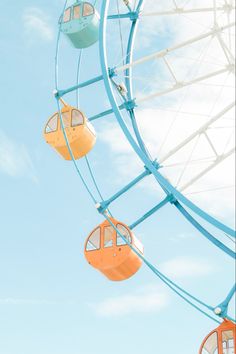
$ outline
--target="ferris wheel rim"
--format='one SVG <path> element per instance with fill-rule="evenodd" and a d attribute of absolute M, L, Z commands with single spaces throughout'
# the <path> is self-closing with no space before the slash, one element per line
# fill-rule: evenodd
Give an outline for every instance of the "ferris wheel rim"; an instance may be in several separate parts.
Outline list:
<path fill-rule="evenodd" d="M 122 130 L 131 146 L 147 168 L 150 170 L 157 180 L 160 185 L 165 189 L 179 201 L 181 202 L 191 209 L 193 212 L 202 218 L 206 221 L 222 231 L 227 233 L 233 237 L 235 237 L 235 231 L 198 207 L 181 193 L 166 180 L 157 170 L 153 165 L 153 161 L 152 161 L 140 150 L 140 146 L 135 142 L 123 120 L 120 110 L 119 106 L 117 103 L 112 87 L 110 83 L 109 71 L 109 67 L 107 61 L 106 38 L 107 16 L 110 0 L 106 1 L 102 0 L 101 22 L 101 26 L 99 42 L 100 54 L 101 67 L 103 75 L 106 91 L 112 108 L 118 122 Z M 141 7 L 145 0 L 139 0 L 138 7 Z"/>
<path fill-rule="evenodd" d="M 196 300 L 198 304 L 203 305 L 209 310 L 213 311 L 215 315 L 219 316 L 221 318 L 225 317 L 231 319 L 227 314 L 228 304 L 232 296 L 232 291 L 235 290 L 235 287 L 231 290 L 227 297 L 219 306 L 219 308 L 222 304 L 222 313 L 218 314 L 214 311 L 214 307 L 208 305 L 203 302 L 190 294 L 169 279 L 167 277 L 160 273 L 160 271 L 144 258 L 143 260 L 154 273 L 174 291 L 187 302 L 208 317 L 217 322 L 217 320 L 195 305 L 189 300 L 184 296 L 179 293 L 176 289 L 182 290 L 183 294 L 190 296 L 192 300 Z M 162 183 L 158 182 L 160 185 L 165 187 L 165 179 L 157 170 L 157 165 L 145 155 L 141 148 L 137 144 L 137 151 L 144 157 L 144 161 L 141 157 L 141 159 L 143 162 L 147 161 L 147 165 L 145 162 L 146 171 L 145 175 L 152 173 L 155 177 L 156 173 Z M 54 95 L 57 101 L 58 111 L 60 111 L 60 119 L 62 123 L 63 133 L 64 133 L 66 142 L 76 168 L 79 175 L 88 192 L 89 191 L 83 178 L 77 166 L 76 162 L 73 157 L 73 154 L 70 148 L 66 134 L 61 114 L 58 92 Z M 110 82 L 109 71 L 108 65 L 104 65 L 105 75 L 102 69 L 104 84 L 107 80 L 108 87 Z M 115 114 L 116 109 L 121 117 L 122 121 L 122 116 L 120 113 L 120 109 L 114 97 L 115 102 L 116 106 L 111 105 Z M 102 42 L 100 40 L 100 50 L 103 49 L 105 55 L 104 58 L 106 63 L 106 55 L 105 51 L 106 47 L 106 43 L 101 44 Z M 58 89 L 57 60 L 56 61 L 55 71 L 56 75 L 56 89 Z M 105 9 L 109 5 L 109 1 L 103 0 L 103 5 Z M 104 218 L 109 219 L 109 218 L 103 209 L 102 211 L 99 210 L 104 217 Z M 174 204 L 175 198 L 169 195 L 170 199 L 167 201 Z M 57 50 L 56 59 L 58 59 L 58 50 L 59 46 L 60 32 L 58 38 L 58 43 Z M 112 87 L 110 87 L 111 93 L 111 99 L 114 95 Z M 105 38 L 104 31 L 100 31 L 104 33 L 102 33 L 102 40 Z M 106 24 L 106 16 L 103 17 L 104 22 L 103 25 Z M 116 230 L 119 235 L 123 238 L 119 230 Z M 117 228 L 108 220 L 115 230 Z M 172 287 L 173 283 L 175 287 L 175 291 Z M 65 7 L 66 7 L 67 2 L 66 0 Z M 165 280 L 168 280 L 168 285 L 167 283 Z M 143 0 L 139 1 L 143 3 Z M 182 205 L 179 203 L 180 207 Z M 95 80 L 92 81 L 96 82 Z M 225 226 L 224 224 L 221 225 Z"/>

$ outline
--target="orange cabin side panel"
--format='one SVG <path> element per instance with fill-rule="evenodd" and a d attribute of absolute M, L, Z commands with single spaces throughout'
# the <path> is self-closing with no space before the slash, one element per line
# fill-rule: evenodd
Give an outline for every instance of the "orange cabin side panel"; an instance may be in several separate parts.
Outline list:
<path fill-rule="evenodd" d="M 125 280 L 129 278 L 135 274 L 140 268 L 142 264 L 142 262 L 138 256 L 131 250 L 131 251 L 126 259 L 121 263 L 113 268 L 100 270 L 107 278 L 113 281 L 120 281 Z"/>
<path fill-rule="evenodd" d="M 131 250 L 129 246 L 123 246 L 114 248 L 113 247 L 96 251 L 85 252 L 85 256 L 90 265 L 97 269 L 101 272 L 109 279 L 114 281 L 118 281 L 128 279 L 138 271 L 142 264 L 142 262 L 138 256 Z"/>
<path fill-rule="evenodd" d="M 93 147 L 96 141 L 96 137 L 89 129 L 86 125 L 81 126 L 77 127 L 66 128 L 66 132 L 69 144 L 75 159 L 78 159 L 86 155 Z M 45 139 L 63 158 L 67 160 L 71 160 L 71 157 L 62 130 L 57 130 L 59 131 L 53 133 L 45 134 Z"/>

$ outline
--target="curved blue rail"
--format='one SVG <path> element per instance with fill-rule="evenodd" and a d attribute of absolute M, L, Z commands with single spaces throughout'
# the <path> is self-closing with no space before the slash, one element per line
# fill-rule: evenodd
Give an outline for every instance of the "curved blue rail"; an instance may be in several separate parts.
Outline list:
<path fill-rule="evenodd" d="M 67 90 L 58 90 L 58 64 L 60 29 L 58 34 L 55 64 L 55 84 L 57 92 L 55 96 L 57 104 L 64 136 L 68 149 L 77 172 L 91 198 L 94 204 L 97 202 L 81 173 L 72 153 L 65 130 L 61 114 L 59 100 L 60 96 L 72 91 L 94 83 L 103 79 L 112 109 L 99 114 L 101 116 L 114 112 L 117 120 L 124 133 L 134 150 L 143 162 L 146 170 L 142 173 L 108 200 L 104 201 L 97 185 L 89 163 L 88 165 L 93 181 L 102 200 L 98 209 L 101 214 L 106 218 L 120 236 L 133 250 L 152 271 L 156 275 L 171 289 L 184 300 L 196 309 L 218 323 L 217 320 L 200 307 L 202 307 L 220 317 L 235 320 L 228 316 L 228 306 L 236 290 L 236 285 L 232 288 L 224 301 L 217 306 L 217 313 L 215 308 L 200 300 L 182 288 L 162 273 L 135 249 L 128 242 L 112 222 L 106 212 L 108 206 L 121 195 L 126 192 L 147 175 L 153 174 L 159 184 L 166 193 L 166 198 L 159 203 L 130 226 L 132 229 L 170 201 L 185 217 L 195 227 L 205 236 L 218 247 L 231 256 L 236 255 L 223 244 L 218 241 L 193 218 L 182 205 L 183 204 L 196 214 L 216 227 L 232 236 L 235 234 L 233 230 L 209 215 L 195 205 L 178 191 L 162 176 L 158 170 L 159 166 L 157 162 L 151 160 L 146 150 L 137 126 L 133 126 L 137 141 L 135 141 L 125 123 L 121 114 L 121 109 L 127 109 L 130 114 L 131 119 L 135 120 L 134 107 L 128 109 L 127 100 L 123 105 L 118 106 L 114 95 L 111 81 L 112 75 L 112 71 L 108 69 L 106 53 L 106 23 L 109 4 L 109 0 L 103 0 L 101 16 L 100 45 L 100 52 L 102 75 L 98 77 L 81 84 L 77 83 L 77 85 Z M 131 31 L 127 48 L 127 55 L 126 62 L 129 63 L 132 59 L 132 53 L 138 16 L 137 16 L 145 0 L 139 0 L 135 13 L 136 13 L 136 18 L 131 11 L 132 16 L 129 16 L 132 21 Z M 131 72 L 129 68 L 126 72 L 128 78 L 126 82 L 128 89 L 128 102 L 133 102 Z M 66 0 L 63 10 L 65 9 L 67 2 Z M 120 16 L 113 16 L 113 18 L 120 18 Z"/>

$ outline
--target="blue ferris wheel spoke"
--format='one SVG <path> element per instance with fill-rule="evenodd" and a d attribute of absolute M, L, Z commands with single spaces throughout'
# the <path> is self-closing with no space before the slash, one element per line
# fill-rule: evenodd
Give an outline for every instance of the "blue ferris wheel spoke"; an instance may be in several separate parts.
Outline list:
<path fill-rule="evenodd" d="M 151 209 L 141 217 L 130 225 L 129 227 L 131 230 L 133 229 L 148 218 L 164 206 L 169 202 L 171 201 L 172 197 L 170 195 L 166 197 L 159 203 L 154 207 Z"/>
<path fill-rule="evenodd" d="M 107 200 L 100 203 L 100 208 L 98 209 L 101 213 L 102 212 L 107 209 L 108 206 L 114 201 L 129 190 L 144 178 L 150 174 L 149 170 L 145 169 L 145 171 L 139 175 L 133 180 L 125 186 L 123 188 L 108 199 Z"/>
<path fill-rule="evenodd" d="M 116 19 L 122 19 L 127 18 L 131 19 L 137 16 L 137 12 L 136 11 L 132 11 L 131 7 L 129 6 L 128 2 L 125 4 L 129 11 L 128 13 L 116 14 L 114 14 L 107 16 L 107 19 L 111 20 Z"/>
<path fill-rule="evenodd" d="M 58 90 L 56 94 L 59 97 L 61 97 L 68 93 L 75 91 L 79 89 L 90 85 L 100 81 L 103 80 L 103 75 L 101 75 L 99 76 L 94 78 L 86 81 L 82 83 L 75 85 L 67 89 Z"/>
<path fill-rule="evenodd" d="M 110 109 L 106 110 L 90 117 L 88 119 L 89 121 L 93 121 L 97 119 L 101 118 L 107 115 L 109 115 L 113 113 L 113 109 Z M 120 107 L 118 108 L 123 109 L 125 108 L 120 106 Z"/>
<path fill-rule="evenodd" d="M 137 12 L 129 11 L 131 12 L 120 14 L 116 14 L 110 15 L 106 18 L 109 20 L 122 19 L 128 19 L 126 18 L 133 20 L 138 18 L 138 16 Z"/>
<path fill-rule="evenodd" d="M 113 108 L 106 110 L 95 115 L 88 118 L 89 121 L 92 121 L 103 117 L 110 114 L 114 113 Z M 127 110 L 133 109 L 134 105 L 135 107 L 135 102 L 133 101 L 127 101 L 125 102 L 119 106 L 119 109 L 122 110 L 126 109 Z"/>

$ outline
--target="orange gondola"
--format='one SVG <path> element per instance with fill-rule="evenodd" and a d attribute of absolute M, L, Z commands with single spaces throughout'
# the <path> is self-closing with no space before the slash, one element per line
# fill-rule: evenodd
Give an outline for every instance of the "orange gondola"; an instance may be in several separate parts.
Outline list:
<path fill-rule="evenodd" d="M 92 125 L 88 121 L 82 112 L 76 108 L 69 105 L 62 101 L 65 106 L 61 109 L 61 113 L 64 126 L 69 145 L 75 159 L 78 159 L 86 155 L 93 147 L 96 141 L 96 135 Z M 62 130 L 59 113 L 57 111 L 48 121 L 45 128 L 44 133 L 44 137 L 47 143 L 51 145 L 65 160 L 70 160 L 72 159 Z"/>
<path fill-rule="evenodd" d="M 219 327 L 218 327 L 214 330 L 207 336 L 203 342 L 199 352 L 199 354 L 235 354 L 236 352 L 236 328 L 234 323 L 228 320 L 224 319 L 224 320 Z"/>
<path fill-rule="evenodd" d="M 86 241 L 84 253 L 89 264 L 101 272 L 109 279 L 113 281 L 121 281 L 129 278 L 137 272 L 143 263 L 140 258 L 120 236 L 110 224 L 108 220 L 106 220 L 92 231 Z M 120 232 L 137 251 L 141 254 L 143 254 L 143 247 L 142 245 L 127 226 L 111 217 L 112 222 Z"/>

